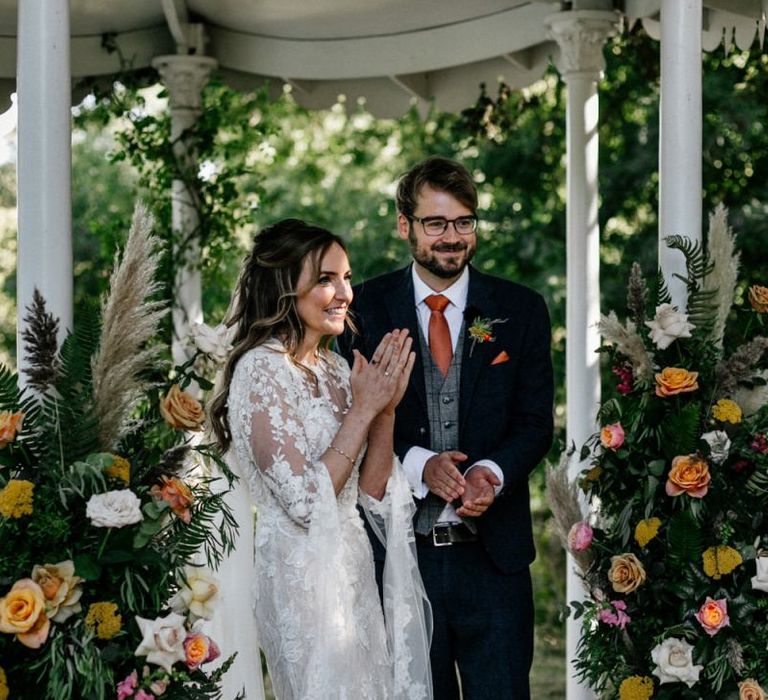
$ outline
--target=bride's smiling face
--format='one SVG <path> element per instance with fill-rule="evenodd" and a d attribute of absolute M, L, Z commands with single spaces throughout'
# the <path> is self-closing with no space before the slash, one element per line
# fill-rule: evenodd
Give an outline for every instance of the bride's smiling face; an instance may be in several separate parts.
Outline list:
<path fill-rule="evenodd" d="M 321 258 L 317 275 L 312 259 L 306 258 L 297 286 L 299 293 L 296 304 L 296 309 L 303 326 L 305 334 L 305 345 L 309 347 L 316 346 L 323 336 L 340 335 L 344 331 L 348 308 L 353 296 L 351 286 L 351 273 L 347 254 L 337 243 L 333 243 Z"/>

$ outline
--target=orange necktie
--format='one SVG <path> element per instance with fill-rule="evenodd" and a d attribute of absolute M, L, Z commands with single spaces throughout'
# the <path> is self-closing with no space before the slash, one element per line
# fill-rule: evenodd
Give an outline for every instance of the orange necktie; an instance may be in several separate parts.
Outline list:
<path fill-rule="evenodd" d="M 453 354 L 451 337 L 449 327 L 443 312 L 450 302 L 448 298 L 440 294 L 426 297 L 425 302 L 431 311 L 428 329 L 430 350 L 436 365 L 443 376 L 447 375 L 452 359 Z"/>

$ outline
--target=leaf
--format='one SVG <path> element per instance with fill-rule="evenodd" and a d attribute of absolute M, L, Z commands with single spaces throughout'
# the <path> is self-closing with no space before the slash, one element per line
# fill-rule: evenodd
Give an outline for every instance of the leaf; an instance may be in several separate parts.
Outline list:
<path fill-rule="evenodd" d="M 672 561 L 679 564 L 685 562 L 698 562 L 704 549 L 701 528 L 692 515 L 687 511 L 682 511 L 671 518 L 667 527 L 667 540 L 669 556 Z"/>
<path fill-rule="evenodd" d="M 101 567 L 91 555 L 87 554 L 82 554 L 73 556 L 73 560 L 76 574 L 87 581 L 94 581 L 99 579 L 101 575 Z"/>
<path fill-rule="evenodd" d="M 699 406 L 697 402 L 685 404 L 679 411 L 668 416 L 662 427 L 663 433 L 662 447 L 666 456 L 671 459 L 676 456 L 694 453 L 696 449 L 700 430 L 700 419 Z"/>

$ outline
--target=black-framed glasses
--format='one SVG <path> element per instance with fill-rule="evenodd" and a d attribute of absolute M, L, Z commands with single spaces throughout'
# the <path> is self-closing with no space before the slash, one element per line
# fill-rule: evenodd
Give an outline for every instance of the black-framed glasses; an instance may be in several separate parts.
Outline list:
<path fill-rule="evenodd" d="M 443 235 L 447 230 L 449 224 L 453 224 L 454 228 L 459 235 L 472 235 L 476 230 L 478 220 L 476 216 L 471 215 L 448 219 L 436 216 L 424 217 L 409 216 L 410 219 L 421 224 L 426 235 L 435 237 Z"/>

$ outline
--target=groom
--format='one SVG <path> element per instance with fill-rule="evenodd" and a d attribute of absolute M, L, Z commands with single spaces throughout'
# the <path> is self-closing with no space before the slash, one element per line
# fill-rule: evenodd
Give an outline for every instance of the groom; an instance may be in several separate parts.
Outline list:
<path fill-rule="evenodd" d="M 477 192 L 471 176 L 460 163 L 436 156 L 420 163 L 402 177 L 397 190 L 398 235 L 410 245 L 413 265 L 357 285 L 352 306 L 360 334 L 345 339 L 342 346 L 348 357 L 355 346 L 369 359 L 382 336 L 393 328 L 409 328 L 417 355 L 409 387 L 396 412 L 395 448 L 407 474 L 417 505 L 415 528 L 419 565 L 434 616 L 431 660 L 435 700 L 458 700 L 460 688 L 464 700 L 529 699 L 529 674 L 533 650 L 533 603 L 529 565 L 534 558 L 527 478 L 551 445 L 553 386 L 548 313 L 542 296 L 518 284 L 486 275 L 469 265 L 477 246 Z"/>

